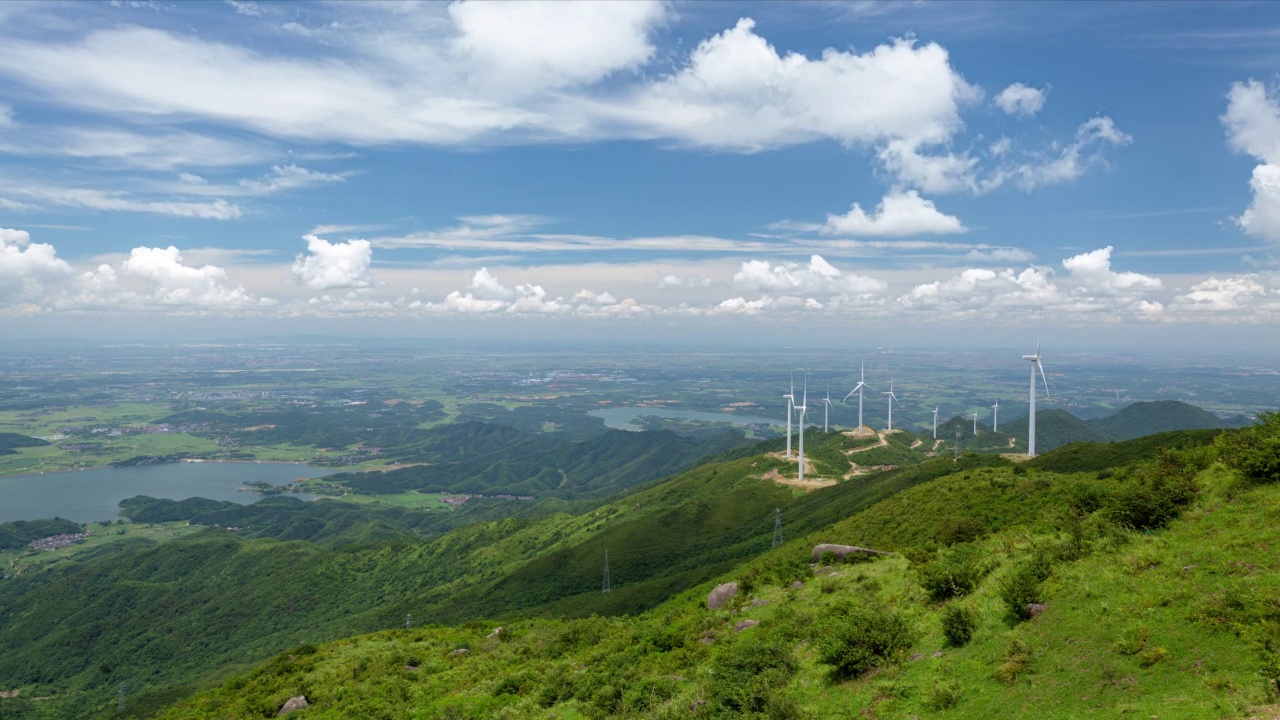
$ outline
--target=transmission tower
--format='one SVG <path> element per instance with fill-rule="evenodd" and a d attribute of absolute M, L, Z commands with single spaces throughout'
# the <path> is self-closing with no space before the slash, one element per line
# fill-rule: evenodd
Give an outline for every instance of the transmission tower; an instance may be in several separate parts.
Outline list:
<path fill-rule="evenodd" d="M 776 548 L 783 544 L 782 521 L 780 508 L 775 508 L 775 524 L 772 547 Z"/>
<path fill-rule="evenodd" d="M 960 458 L 962 445 L 962 428 L 961 424 L 957 424 L 955 433 L 954 460 L 958 460 Z"/>
<path fill-rule="evenodd" d="M 605 553 L 602 592 L 603 594 L 607 594 L 611 591 L 608 557 L 608 552 L 606 548 Z"/>
<path fill-rule="evenodd" d="M 126 707 L 125 695 L 126 687 L 125 682 L 121 682 L 118 689 L 117 714 L 124 714 Z"/>
<path fill-rule="evenodd" d="M 405 621 L 405 628 L 409 630 L 412 626 L 412 617 L 411 613 L 407 613 Z"/>

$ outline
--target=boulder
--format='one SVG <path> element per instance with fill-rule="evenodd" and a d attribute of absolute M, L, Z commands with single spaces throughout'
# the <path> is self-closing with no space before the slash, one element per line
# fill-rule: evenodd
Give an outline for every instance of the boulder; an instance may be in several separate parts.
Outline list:
<path fill-rule="evenodd" d="M 794 589 L 801 589 L 804 587 L 804 583 L 800 580 L 796 580 L 790 585 Z"/>
<path fill-rule="evenodd" d="M 748 619 L 739 622 L 734 625 L 735 632 L 739 632 L 759 624 L 759 620 Z"/>
<path fill-rule="evenodd" d="M 821 556 L 826 552 L 830 552 L 834 553 L 837 559 L 842 561 L 848 555 L 852 553 L 858 553 L 870 555 L 889 555 L 892 553 L 854 546 L 822 543 L 815 546 L 812 552 L 812 563 L 819 563 Z"/>
<path fill-rule="evenodd" d="M 486 638 L 491 640 L 498 639 L 502 632 L 503 628 L 499 626 L 496 629 L 486 636 Z"/>
<path fill-rule="evenodd" d="M 301 695 L 288 699 L 277 714 L 277 718 L 293 711 L 309 708 L 309 704 L 305 697 Z"/>
<path fill-rule="evenodd" d="M 451 657 L 464 657 L 472 653 L 468 648 L 458 648 L 451 652 L 448 656 Z"/>
<path fill-rule="evenodd" d="M 719 585 L 709 593 L 706 603 L 708 610 L 716 610 L 722 608 L 733 598 L 738 594 L 739 588 L 737 582 L 730 582 Z"/>
<path fill-rule="evenodd" d="M 1027 605 L 1027 613 L 1029 618 L 1034 618 L 1049 608 L 1047 604 L 1032 603 Z"/>

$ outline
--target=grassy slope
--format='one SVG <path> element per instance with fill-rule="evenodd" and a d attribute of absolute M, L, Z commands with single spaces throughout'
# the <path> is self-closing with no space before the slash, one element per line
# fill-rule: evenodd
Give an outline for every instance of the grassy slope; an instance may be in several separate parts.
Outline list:
<path fill-rule="evenodd" d="M 713 667 L 718 657 L 753 652 L 752 642 L 764 637 L 782 638 L 794 651 L 799 670 L 782 689 L 799 707 L 791 716 L 829 717 L 1182 718 L 1236 717 L 1268 710 L 1256 652 L 1221 621 L 1280 598 L 1280 570 L 1274 561 L 1274 526 L 1280 519 L 1280 485 L 1241 490 L 1220 466 L 1201 474 L 1207 492 L 1182 518 L 1160 533 L 1104 533 L 1086 558 L 1057 565 L 1045 588 L 1049 610 L 1031 622 L 1011 623 L 996 596 L 997 584 L 1035 539 L 1045 540 L 1046 528 L 1036 523 L 1011 525 L 982 545 L 999 566 L 965 602 L 977 610 L 980 624 L 969 645 L 949 648 L 940 633 L 940 606 L 928 601 L 905 559 L 898 557 L 842 569 L 840 577 L 813 581 L 800 591 L 771 586 L 756 591 L 764 605 L 708 613 L 700 604 L 708 583 L 632 620 L 524 620 L 507 623 L 500 639 L 487 639 L 491 624 L 394 631 L 293 651 L 217 689 L 184 702 L 161 715 L 171 720 L 270 716 L 290 695 L 305 694 L 313 705 L 306 718 L 553 717 L 685 717 L 710 713 L 715 704 L 698 706 L 718 689 Z M 918 635 L 909 652 L 923 656 L 854 680 L 834 682 L 808 642 L 825 607 L 845 599 L 889 603 L 906 616 Z M 931 508 L 880 503 L 864 513 L 867 526 L 888 527 L 884 515 L 908 513 L 907 527 L 929 525 Z M 1028 664 L 1016 679 L 1002 682 L 994 677 L 1015 640 L 1029 648 Z M 955 707 L 931 710 L 936 686 L 954 682 L 960 689 Z M 766 554 L 757 564 L 805 553 L 807 542 L 797 541 Z M 1117 641 L 1145 628 L 1144 652 L 1124 654 Z M 730 626 L 747 616 L 762 625 L 736 634 Z M 1142 653 L 1160 647 L 1158 662 L 1144 662 Z M 464 659 L 447 657 L 458 646 L 472 650 Z M 954 493 L 977 486 L 951 478 Z M 1044 477 L 1050 485 L 1070 479 Z M 715 646 L 698 641 L 713 636 Z"/>

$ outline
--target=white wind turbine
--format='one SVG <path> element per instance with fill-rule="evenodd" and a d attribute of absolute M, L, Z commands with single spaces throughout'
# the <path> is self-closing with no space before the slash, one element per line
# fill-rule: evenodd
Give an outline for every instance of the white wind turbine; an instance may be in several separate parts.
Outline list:
<path fill-rule="evenodd" d="M 937 438 L 937 431 L 939 410 L 939 406 L 935 406 L 935 410 L 933 412 L 933 439 L 936 440 Z"/>
<path fill-rule="evenodd" d="M 891 381 L 890 391 L 881 393 L 883 395 L 888 396 L 888 422 L 886 432 L 892 432 L 892 412 L 895 402 L 897 402 L 896 396 L 893 391 L 893 381 Z"/>
<path fill-rule="evenodd" d="M 829 410 L 832 404 L 829 394 L 829 387 L 826 392 L 826 395 L 823 401 L 824 407 L 824 433 L 829 432 L 828 420 L 829 418 Z"/>
<path fill-rule="evenodd" d="M 843 399 L 846 400 L 855 393 L 858 393 L 859 401 L 858 426 L 856 433 L 860 437 L 863 432 L 863 391 L 867 386 L 865 382 L 865 360 L 861 365 L 860 380 L 853 390 Z"/>
<path fill-rule="evenodd" d="M 798 480 L 803 482 L 804 464 L 804 431 L 805 415 L 807 411 L 807 374 L 804 380 L 804 393 L 802 397 L 802 403 L 795 408 L 799 414 L 799 461 Z"/>
<path fill-rule="evenodd" d="M 791 384 L 789 393 L 782 396 L 788 401 L 787 418 L 786 457 L 790 459 L 791 455 L 792 427 L 792 416 L 794 409 L 794 377 L 792 372 Z"/>
<path fill-rule="evenodd" d="M 973 433 L 975 437 L 977 434 L 977 426 L 978 414 L 975 410 L 973 416 Z"/>
<path fill-rule="evenodd" d="M 1036 372 L 1038 368 L 1045 387 L 1045 397 L 1049 400 L 1049 391 L 1041 360 L 1039 339 L 1034 355 L 1022 356 L 1023 359 L 1031 362 L 1030 387 L 1029 400 L 1030 408 L 1028 434 L 1028 458 L 1036 457 L 1035 447 L 1036 431 L 1036 386 L 1035 382 Z"/>
<path fill-rule="evenodd" d="M 992 406 L 993 414 L 993 432 L 998 432 L 998 398 Z"/>

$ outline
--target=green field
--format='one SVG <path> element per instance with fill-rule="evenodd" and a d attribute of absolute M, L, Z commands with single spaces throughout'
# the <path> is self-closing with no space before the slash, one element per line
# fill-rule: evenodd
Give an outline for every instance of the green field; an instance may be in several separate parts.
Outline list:
<path fill-rule="evenodd" d="M 440 500 L 442 494 L 432 493 L 404 492 L 406 493 L 379 495 L 375 496 L 356 494 L 348 494 L 334 499 L 334 501 L 368 505 L 395 507 L 418 510 L 451 510 L 453 506 Z"/>
<path fill-rule="evenodd" d="M 49 551 L 19 550 L 0 550 L 0 566 L 5 574 L 12 575 L 51 568 L 114 544 L 139 541 L 156 543 L 181 537 L 204 530 L 199 526 L 192 526 L 185 522 L 135 524 L 131 523 L 103 523 L 95 522 L 85 526 L 93 535 L 74 545 Z"/>

